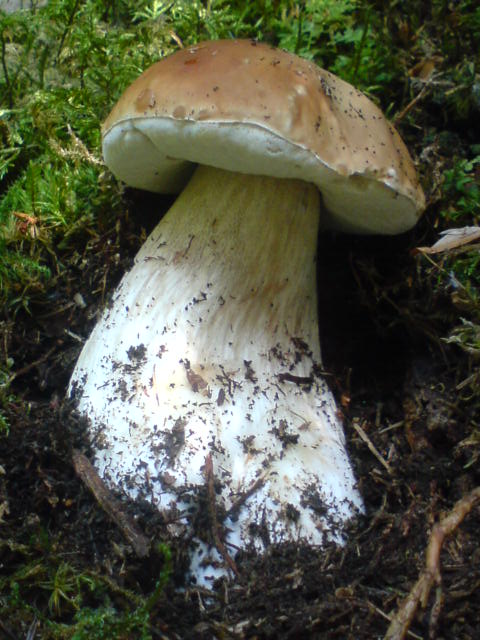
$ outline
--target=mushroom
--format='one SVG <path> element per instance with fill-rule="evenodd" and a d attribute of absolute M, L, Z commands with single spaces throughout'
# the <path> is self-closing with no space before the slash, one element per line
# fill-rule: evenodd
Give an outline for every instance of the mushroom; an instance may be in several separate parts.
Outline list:
<path fill-rule="evenodd" d="M 327 540 L 342 541 L 342 526 L 363 507 L 345 446 L 341 420 L 330 390 L 322 376 L 318 327 L 315 260 L 319 223 L 350 232 L 392 234 L 412 228 L 424 207 L 424 198 L 405 144 L 377 107 L 354 87 L 300 57 L 251 40 L 203 42 L 171 55 L 150 67 L 126 90 L 103 125 L 103 152 L 107 167 L 125 184 L 156 192 L 180 192 L 178 199 L 146 240 L 85 345 L 72 376 L 70 387 L 81 413 L 89 418 L 97 468 L 106 481 L 134 498 L 146 498 L 166 514 L 172 533 L 186 532 L 205 507 L 206 469 L 213 469 L 216 520 L 229 551 L 253 547 L 261 551 L 269 542 L 300 541 L 319 546 Z M 199 581 L 218 574 L 216 567 L 224 559 L 197 534 L 191 570 Z"/>

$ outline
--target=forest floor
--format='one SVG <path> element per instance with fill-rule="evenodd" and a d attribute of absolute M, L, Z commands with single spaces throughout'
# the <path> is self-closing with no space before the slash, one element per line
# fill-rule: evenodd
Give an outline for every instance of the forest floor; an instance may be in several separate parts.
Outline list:
<path fill-rule="evenodd" d="M 472 463 L 469 435 L 472 408 L 463 399 L 465 358 L 458 349 L 435 340 L 436 318 L 441 301 L 427 301 L 421 286 L 408 286 L 409 279 L 415 277 L 416 259 L 406 249 L 420 241 L 422 227 L 402 239 L 370 239 L 325 235 L 320 238 L 319 265 L 320 320 L 326 369 L 344 418 L 348 446 L 365 504 L 365 515 L 352 524 L 345 547 L 329 546 L 321 550 L 290 545 L 273 547 L 263 556 L 243 554 L 235 559 L 240 576 L 230 583 L 220 582 L 213 593 L 194 588 L 181 589 L 184 566 L 181 544 L 166 537 L 161 514 L 122 499 L 120 510 L 154 544 L 146 557 L 138 557 L 124 530 L 75 472 L 74 452 L 89 453 L 84 427 L 63 397 L 75 360 L 95 317 L 95 305 L 87 298 L 81 307 L 71 301 L 76 291 L 111 289 L 131 258 L 135 247 L 119 243 L 119 236 L 103 237 L 90 245 L 87 266 L 70 269 L 49 305 L 17 318 L 9 337 L 16 354 L 16 375 L 11 385 L 17 399 L 9 405 L 10 432 L 0 448 L 1 567 L 32 607 L 1 616 L 0 638 L 50 638 L 47 621 L 38 618 L 38 611 L 50 611 L 58 622 L 78 614 L 75 597 L 82 593 L 82 610 L 98 601 L 98 581 L 108 593 L 112 608 L 128 607 L 132 614 L 118 637 L 143 637 L 138 629 L 139 597 L 151 593 L 163 569 L 164 583 L 145 609 L 152 638 L 382 638 L 393 615 L 424 569 L 426 548 L 434 524 L 479 483 L 477 464 Z M 476 638 L 480 605 L 480 510 L 474 509 L 445 542 L 441 556 L 440 581 L 408 627 L 412 638 Z M 385 295 L 373 310 L 378 273 L 382 273 L 382 291 L 396 291 L 394 306 Z M 131 193 L 130 207 L 155 208 L 155 199 Z M 125 220 L 123 238 L 137 237 L 133 216 Z M 28 571 L 39 578 L 26 584 Z"/>
<path fill-rule="evenodd" d="M 480 226 L 480 85 L 478 54 L 480 15 L 475 2 L 328 3 L 258 2 L 50 2 L 44 12 L 1 18 L 0 133 L 0 424 L 0 640 L 296 639 L 300 638 L 473 640 L 479 637 L 480 601 L 480 422 L 480 284 L 478 243 L 436 256 L 414 251 L 433 244 L 445 228 Z M 319 320 L 324 369 L 343 418 L 347 445 L 366 513 L 350 524 L 344 546 L 327 545 L 319 550 L 298 545 L 271 546 L 265 554 L 241 553 L 234 557 L 239 575 L 232 581 L 218 581 L 211 590 L 185 585 L 186 541 L 169 538 L 161 512 L 115 494 L 87 469 L 91 452 L 86 426 L 65 394 L 79 351 L 134 255 L 171 200 L 122 188 L 101 164 L 100 122 L 138 70 L 177 46 L 212 37 L 259 37 L 266 41 L 308 55 L 370 93 L 395 122 L 416 163 L 427 198 L 427 211 L 412 231 L 397 238 L 372 238 L 324 233 L 319 238 L 318 265 Z"/>

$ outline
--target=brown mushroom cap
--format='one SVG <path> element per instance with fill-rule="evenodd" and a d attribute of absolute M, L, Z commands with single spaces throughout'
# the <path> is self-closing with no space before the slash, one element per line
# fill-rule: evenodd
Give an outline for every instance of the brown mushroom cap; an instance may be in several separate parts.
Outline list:
<path fill-rule="evenodd" d="M 317 185 L 334 226 L 345 230 L 368 233 L 397 233 L 407 230 L 415 224 L 425 205 L 424 195 L 418 183 L 414 165 L 401 138 L 379 109 L 362 93 L 336 76 L 297 56 L 254 41 L 229 40 L 206 42 L 181 50 L 150 67 L 126 90 L 103 125 L 103 149 L 105 162 L 116 176 L 131 186 L 159 192 L 175 192 L 181 190 L 192 171 L 195 162 L 238 172 L 304 179 Z"/>

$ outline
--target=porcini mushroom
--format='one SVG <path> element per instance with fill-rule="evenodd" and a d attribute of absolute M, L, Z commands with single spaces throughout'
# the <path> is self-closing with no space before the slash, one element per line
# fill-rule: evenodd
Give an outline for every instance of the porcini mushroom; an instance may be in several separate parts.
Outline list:
<path fill-rule="evenodd" d="M 181 192 L 177 200 L 146 241 L 82 351 L 71 380 L 79 411 L 89 417 L 96 455 L 95 464 L 105 479 L 131 496 L 149 498 L 161 511 L 175 511 L 175 531 L 192 522 L 205 482 L 205 467 L 213 465 L 217 503 L 227 548 L 263 547 L 269 542 L 300 540 L 319 546 L 327 538 L 341 541 L 343 525 L 362 505 L 346 450 L 342 426 L 331 392 L 319 374 L 321 358 L 318 334 L 315 259 L 319 218 L 340 229 L 362 233 L 396 234 L 414 226 L 425 204 L 406 146 L 378 108 L 355 88 L 306 60 L 255 41 L 204 42 L 173 54 L 149 68 L 125 92 L 103 125 L 104 160 L 116 177 L 134 187 L 159 192 Z M 196 567 L 197 577 L 205 577 L 211 569 Z"/>

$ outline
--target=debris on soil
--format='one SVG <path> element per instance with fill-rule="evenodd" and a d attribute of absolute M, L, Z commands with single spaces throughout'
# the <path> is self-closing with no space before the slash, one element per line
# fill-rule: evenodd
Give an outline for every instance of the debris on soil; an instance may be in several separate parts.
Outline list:
<path fill-rule="evenodd" d="M 149 542 L 144 535 L 140 532 L 135 524 L 124 512 L 119 502 L 110 493 L 104 483 L 98 475 L 93 466 L 85 455 L 74 449 L 72 455 L 73 464 L 75 471 L 84 484 L 89 488 L 100 506 L 106 512 L 119 528 L 132 547 L 139 558 L 143 558 L 147 556 L 149 552 Z"/>
<path fill-rule="evenodd" d="M 469 357 L 452 346 L 429 341 L 420 328 L 415 335 L 407 322 L 395 322 L 398 313 L 381 302 L 374 317 L 369 313 L 370 297 L 375 288 L 364 276 L 371 257 L 371 240 L 325 238 L 322 243 L 320 271 L 329 282 L 321 286 L 320 323 L 325 335 L 324 366 L 343 411 L 348 444 L 367 514 L 353 524 L 344 547 L 329 545 L 320 551 L 297 545 L 274 546 L 263 557 L 241 552 L 231 558 L 239 576 L 230 583 L 220 580 L 213 591 L 182 587 L 188 552 L 167 536 L 164 516 L 146 504 L 135 504 L 117 494 L 111 507 L 143 534 L 151 551 L 143 557 L 104 507 L 75 472 L 74 455 L 90 456 L 84 426 L 63 398 L 80 344 L 64 330 L 85 337 L 94 321 L 96 304 L 102 304 L 103 294 L 89 296 L 84 274 L 72 274 L 47 314 L 18 315 L 14 331 L 7 334 L 10 352 L 16 352 L 16 373 L 10 384 L 16 398 L 9 406 L 10 431 L 0 449 L 0 561 L 4 578 L 0 578 L 1 632 L 7 637 L 24 637 L 35 622 L 35 637 L 50 638 L 47 621 L 53 616 L 66 622 L 73 620 L 79 603 L 97 610 L 109 602 L 116 612 L 128 611 L 131 617 L 142 611 L 151 637 L 195 639 L 202 638 L 356 638 L 383 637 L 422 572 L 425 545 L 444 513 L 480 484 L 476 465 L 470 463 L 475 452 L 476 405 L 457 389 L 467 377 Z M 408 620 L 408 637 L 428 638 L 433 622 L 439 638 L 476 638 L 480 605 L 480 549 L 478 541 L 480 510 L 474 507 L 454 535 L 442 541 L 442 607 L 429 597 L 426 609 L 417 609 Z M 396 240 L 384 245 L 385 256 L 397 252 L 399 268 L 382 273 L 393 282 L 415 268 L 414 259 L 406 268 L 399 257 L 408 254 L 408 247 Z M 115 284 L 114 273 L 106 279 L 100 246 L 91 261 L 89 290 L 102 291 L 103 283 Z M 80 582 L 56 604 L 51 601 L 55 580 L 66 572 Z M 404 296 L 401 286 L 396 301 L 404 314 L 417 306 L 421 287 L 408 289 Z M 86 306 L 69 306 L 67 291 L 82 293 Z M 38 580 L 24 578 L 27 570 L 38 572 Z M 134 625 L 128 638 L 143 637 Z M 205 514 L 213 498 L 205 491 Z M 213 521 L 203 526 L 215 529 L 221 543 L 221 534 Z M 362 290 L 354 275 L 362 268 Z M 380 251 L 376 268 L 383 270 Z M 160 596 L 154 586 L 161 582 Z M 35 604 L 21 608 L 19 602 Z"/>
<path fill-rule="evenodd" d="M 478 13 L 473 2 L 337 3 L 340 12 L 324 13 L 320 3 L 249 3 L 247 34 L 259 34 L 268 42 L 303 48 L 315 59 L 326 57 L 385 103 L 416 160 L 429 205 L 415 230 L 396 239 L 321 235 L 318 248 L 319 318 L 323 356 L 322 369 L 342 411 L 347 443 L 366 513 L 350 525 L 344 547 L 328 544 L 320 550 L 294 544 L 271 546 L 264 555 L 227 549 L 237 575 L 233 581 L 217 580 L 212 591 L 185 585 L 189 545 L 169 536 L 168 526 L 175 518 L 102 486 L 89 467 L 91 452 L 87 430 L 65 394 L 79 351 L 141 243 L 173 200 L 121 188 L 100 166 L 99 101 L 106 111 L 124 79 L 162 49 L 186 45 L 220 27 L 231 37 L 234 15 L 245 29 L 243 3 L 197 3 L 190 17 L 173 3 L 140 3 L 135 19 L 128 3 L 47 3 L 48 10 L 62 20 L 33 23 L 32 15 L 8 16 L 2 34 L 4 104 L 0 119 L 3 191 L 30 179 L 29 210 L 18 196 L 4 218 L 19 256 L 51 259 L 50 281 L 28 269 L 21 283 L 0 281 L 17 298 L 15 306 L 0 309 L 0 638 L 38 640 L 149 640 L 244 640 L 415 638 L 422 640 L 476 640 L 480 615 L 480 370 L 478 237 L 480 220 Z M 49 236 L 51 175 L 58 159 L 65 160 L 58 195 L 76 195 L 75 225 Z M 197 525 L 222 548 L 222 515 L 214 500 L 215 478 L 209 473 L 198 495 L 203 502 Z M 174 458 L 185 434 L 180 420 L 167 447 Z M 216 400 L 220 407 L 234 382 L 227 375 Z M 261 476 L 233 506 L 230 516 L 263 481 Z M 281 21 L 263 5 L 286 7 Z M 133 365 L 143 358 L 142 344 L 129 354 Z M 245 361 L 245 379 L 255 383 L 256 371 Z M 311 379 L 290 377 L 290 384 L 308 387 Z M 202 385 L 202 377 L 190 370 L 191 385 Z M 77 86 L 90 89 L 92 101 L 85 101 Z M 310 21 L 310 8 L 322 14 L 322 22 Z M 277 435 L 287 443 L 292 434 L 282 427 Z M 47 148 L 56 152 L 52 166 L 45 160 Z M 242 443 L 247 453 L 255 444 L 247 438 Z M 127 12 L 130 30 L 120 29 Z"/>
<path fill-rule="evenodd" d="M 410 625 L 413 619 L 418 606 L 426 607 L 430 592 L 434 584 L 436 585 L 435 601 L 431 611 L 429 629 L 429 637 L 435 637 L 437 633 L 439 617 L 443 602 L 442 579 L 440 567 L 440 553 L 446 537 L 452 535 L 472 509 L 480 500 L 480 487 L 476 487 L 467 495 L 456 502 L 452 510 L 433 527 L 426 553 L 426 566 L 417 581 L 393 618 L 385 636 L 385 640 L 403 640 L 407 634 Z"/>

